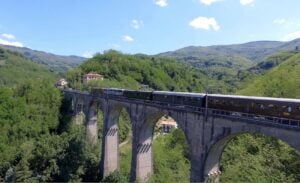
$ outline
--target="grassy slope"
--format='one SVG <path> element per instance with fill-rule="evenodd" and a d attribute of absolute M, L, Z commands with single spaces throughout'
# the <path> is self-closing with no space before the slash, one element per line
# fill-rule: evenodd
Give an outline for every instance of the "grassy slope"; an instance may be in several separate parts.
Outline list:
<path fill-rule="evenodd" d="M 239 92 L 239 94 L 246 95 L 271 96 L 269 97 L 281 97 L 300 98 L 300 53 L 298 53 L 284 61 L 266 73 L 262 76 L 249 83 L 246 87 Z"/>
<path fill-rule="evenodd" d="M 20 84 L 28 80 L 52 79 L 54 79 L 54 75 L 43 67 L 37 64 L 36 64 L 20 55 L 21 54 L 11 52 L 0 48 L 0 86 L 11 86 L 16 84 Z"/>
<path fill-rule="evenodd" d="M 277 66 L 281 63 L 285 61 L 289 58 L 293 56 L 299 52 L 296 51 L 286 51 L 282 52 L 279 52 L 272 55 L 263 59 L 263 60 L 256 65 L 248 69 L 244 70 L 240 70 L 238 73 L 238 78 L 243 82 L 241 83 L 245 83 L 253 81 L 256 77 L 260 77 L 260 76 L 273 68 Z"/>

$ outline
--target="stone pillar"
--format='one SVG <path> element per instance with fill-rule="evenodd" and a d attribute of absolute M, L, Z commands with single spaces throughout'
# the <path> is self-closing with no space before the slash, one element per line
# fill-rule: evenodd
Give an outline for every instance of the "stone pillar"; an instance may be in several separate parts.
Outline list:
<path fill-rule="evenodd" d="M 98 140 L 98 108 L 98 104 L 95 102 L 93 102 L 91 106 L 87 109 L 86 120 L 86 134 L 89 141 L 93 144 L 97 144 Z"/>
<path fill-rule="evenodd" d="M 118 126 L 118 121 L 120 113 L 120 110 L 116 108 L 112 105 L 110 105 L 107 103 L 102 107 L 104 108 L 103 113 L 104 121 L 103 130 L 102 151 L 102 174 L 103 178 L 107 176 L 111 173 L 119 169 L 119 147 Z"/>
<path fill-rule="evenodd" d="M 137 181 L 146 182 L 150 177 L 153 173 L 153 162 L 152 145 L 153 129 L 155 122 L 156 118 L 154 121 L 147 119 L 146 115 L 145 106 L 137 106 L 131 107 L 131 119 L 133 126 L 133 135 L 132 152 L 131 177 L 131 181 Z"/>
<path fill-rule="evenodd" d="M 191 165 L 190 176 L 190 181 L 196 183 L 201 183 L 205 181 L 204 178 L 204 171 L 205 161 L 207 153 L 206 153 L 205 132 L 205 117 L 202 115 L 190 113 L 187 113 L 186 116 L 184 128 L 185 133 L 189 142 L 189 148 Z"/>
<path fill-rule="evenodd" d="M 84 121 L 83 112 L 84 109 L 83 108 L 84 104 L 82 99 L 78 98 L 75 98 L 74 105 L 74 110 L 75 124 L 80 125 L 82 125 Z"/>
<path fill-rule="evenodd" d="M 190 156 L 191 164 L 190 177 L 190 181 L 193 183 L 203 183 L 205 178 L 204 177 L 204 167 L 206 154 L 200 152 L 196 153 L 196 150 L 194 154 L 193 152 Z"/>

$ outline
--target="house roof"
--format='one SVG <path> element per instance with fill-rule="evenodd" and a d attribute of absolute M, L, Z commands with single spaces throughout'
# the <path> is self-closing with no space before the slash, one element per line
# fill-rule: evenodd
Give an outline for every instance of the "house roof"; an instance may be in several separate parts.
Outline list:
<path fill-rule="evenodd" d="M 96 73 L 90 72 L 90 73 L 83 75 L 86 76 L 100 76 L 98 77 L 104 76 Z"/>

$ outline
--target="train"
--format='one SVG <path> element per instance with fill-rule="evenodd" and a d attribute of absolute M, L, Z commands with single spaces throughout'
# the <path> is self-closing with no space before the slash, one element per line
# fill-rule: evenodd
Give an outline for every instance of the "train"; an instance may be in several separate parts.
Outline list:
<path fill-rule="evenodd" d="M 262 117 L 264 116 L 268 117 L 269 116 L 274 117 L 291 119 L 296 120 L 300 120 L 300 99 L 288 99 L 265 97 L 240 96 L 236 95 L 207 94 L 203 93 L 172 92 L 166 91 L 143 91 L 129 90 L 114 88 L 93 88 L 90 93 L 95 96 L 102 95 L 100 96 L 123 98 L 131 99 L 152 101 L 156 102 L 165 103 L 169 105 L 184 106 L 188 106 L 192 107 L 214 109 L 223 111 L 227 111 L 230 115 L 234 115 L 241 116 L 245 114 L 251 114 Z"/>

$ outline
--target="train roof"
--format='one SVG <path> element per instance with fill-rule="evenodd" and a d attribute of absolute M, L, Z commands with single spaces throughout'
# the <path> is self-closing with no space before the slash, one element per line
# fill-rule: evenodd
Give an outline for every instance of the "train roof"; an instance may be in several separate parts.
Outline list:
<path fill-rule="evenodd" d="M 265 97 L 248 96 L 234 95 L 230 95 L 214 94 L 208 94 L 208 98 L 209 96 L 214 97 L 231 98 L 238 99 L 251 100 L 266 101 L 270 101 L 287 102 L 293 102 L 300 103 L 300 99 L 284 98 Z"/>
<path fill-rule="evenodd" d="M 178 95 L 182 96 L 195 97 L 203 97 L 207 94 L 202 93 L 198 93 L 182 92 L 178 92 L 162 91 L 153 91 L 153 94 L 158 94 L 171 95 L 175 95 L 179 96 Z"/>
<path fill-rule="evenodd" d="M 125 89 L 117 88 L 101 88 L 104 90 L 108 90 L 121 91 L 125 91 Z"/>

